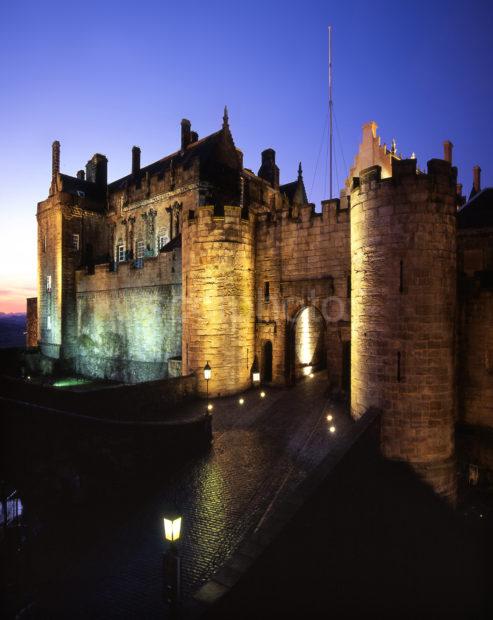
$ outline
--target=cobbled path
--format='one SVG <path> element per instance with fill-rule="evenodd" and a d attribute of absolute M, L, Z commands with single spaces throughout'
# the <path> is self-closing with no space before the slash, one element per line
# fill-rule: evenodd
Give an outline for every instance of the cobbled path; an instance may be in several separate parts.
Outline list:
<path fill-rule="evenodd" d="M 211 450 L 197 460 L 186 464 L 149 499 L 135 509 L 130 516 L 123 514 L 108 534 L 88 549 L 76 566 L 66 571 L 36 599 L 33 617 L 90 618 L 162 618 L 166 612 L 161 600 L 161 553 L 163 549 L 162 516 L 172 507 L 178 508 L 183 516 L 183 537 L 181 545 L 184 596 L 190 595 L 228 558 L 247 534 L 251 533 L 276 506 L 276 502 L 294 492 L 297 487 L 351 429 L 353 423 L 341 407 L 330 402 L 326 394 L 327 384 L 325 374 L 321 373 L 289 389 L 268 389 L 266 399 L 260 398 L 259 391 L 246 392 L 244 405 L 240 405 L 237 397 L 215 401 L 213 416 L 214 441 Z M 335 424 L 336 433 L 329 433 L 329 424 Z M 327 422 L 327 414 L 333 415 L 333 422 Z"/>

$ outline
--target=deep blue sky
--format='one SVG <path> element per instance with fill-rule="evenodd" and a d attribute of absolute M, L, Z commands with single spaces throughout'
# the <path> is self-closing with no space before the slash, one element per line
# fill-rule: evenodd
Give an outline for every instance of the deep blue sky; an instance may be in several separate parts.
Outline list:
<path fill-rule="evenodd" d="M 271 146 L 276 150 L 282 183 L 295 179 L 298 161 L 302 160 L 309 199 L 317 203 L 325 196 L 325 145 L 314 181 L 314 174 L 327 114 L 327 25 L 333 24 L 334 86 L 335 112 L 342 144 L 336 141 L 339 183 L 346 175 L 340 148 L 350 166 L 365 121 L 375 119 L 384 142 L 396 137 L 399 150 L 408 155 L 414 150 L 422 167 L 429 158 L 442 156 L 442 140 L 451 139 L 455 145 L 454 159 L 467 192 L 471 187 L 471 167 L 478 162 L 483 170 L 483 185 L 493 185 L 492 131 L 493 89 L 493 1 L 483 0 L 304 1 L 258 2 L 189 1 L 185 2 L 66 1 L 62 2 L 5 2 L 0 9 L 0 219 L 0 310 L 12 309 L 11 296 L 21 299 L 35 283 L 35 203 L 46 197 L 50 179 L 50 151 L 52 139 L 62 143 L 62 171 L 73 175 L 95 151 L 108 155 L 110 180 L 129 172 L 131 146 L 141 146 L 143 166 L 178 148 L 180 119 L 187 116 L 201 137 L 220 127 L 223 105 L 228 105 L 233 136 L 245 155 L 245 165 L 257 172 L 261 150 Z"/>

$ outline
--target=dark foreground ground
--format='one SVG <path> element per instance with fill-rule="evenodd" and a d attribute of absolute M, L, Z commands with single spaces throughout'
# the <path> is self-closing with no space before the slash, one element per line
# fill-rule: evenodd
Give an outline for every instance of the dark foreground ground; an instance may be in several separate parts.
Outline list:
<path fill-rule="evenodd" d="M 404 466 L 384 461 L 374 451 L 376 428 L 372 428 L 346 457 L 249 572 L 207 615 L 208 620 L 223 618 L 422 618 L 493 618 L 491 569 L 493 558 L 491 541 L 492 517 L 462 505 L 456 514 L 442 503 Z"/>

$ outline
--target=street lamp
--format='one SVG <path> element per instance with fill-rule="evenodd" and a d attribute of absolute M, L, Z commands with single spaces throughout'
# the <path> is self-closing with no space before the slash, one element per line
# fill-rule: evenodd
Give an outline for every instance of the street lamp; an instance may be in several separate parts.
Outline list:
<path fill-rule="evenodd" d="M 164 517 L 163 521 L 164 525 L 165 539 L 168 541 L 173 543 L 179 540 L 181 533 L 181 526 L 182 518 L 179 516 L 170 518 Z"/>
<path fill-rule="evenodd" d="M 209 412 L 212 408 L 213 407 L 209 405 L 209 395 L 208 384 L 211 377 L 212 371 L 208 361 L 207 361 L 203 371 L 204 373 L 204 378 L 206 381 L 206 386 L 207 398 L 206 396 L 207 404 L 207 408 Z"/>
<path fill-rule="evenodd" d="M 181 516 L 173 516 L 163 517 L 165 540 L 169 542 L 170 546 L 168 551 L 163 553 L 163 595 L 164 601 L 174 608 L 180 600 L 181 580 L 181 559 L 178 553 L 175 543 L 180 539 L 182 519 Z"/>

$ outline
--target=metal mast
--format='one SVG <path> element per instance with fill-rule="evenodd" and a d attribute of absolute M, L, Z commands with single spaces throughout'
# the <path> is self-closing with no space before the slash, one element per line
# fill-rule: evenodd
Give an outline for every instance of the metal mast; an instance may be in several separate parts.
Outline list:
<path fill-rule="evenodd" d="M 329 25 L 328 29 L 329 61 L 328 67 L 329 75 L 328 73 L 329 83 L 329 198 L 333 198 L 333 111 L 332 88 L 332 26 Z"/>

